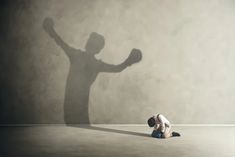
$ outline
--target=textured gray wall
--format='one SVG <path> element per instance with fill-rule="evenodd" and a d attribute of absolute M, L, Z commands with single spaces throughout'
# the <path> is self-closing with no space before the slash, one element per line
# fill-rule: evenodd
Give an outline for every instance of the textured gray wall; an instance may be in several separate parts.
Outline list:
<path fill-rule="evenodd" d="M 69 72 L 71 65 L 70 60 L 65 53 L 46 32 L 42 27 L 43 21 L 46 17 L 51 17 L 54 21 L 54 28 L 64 41 L 74 48 L 84 50 L 87 41 L 91 32 L 96 32 L 105 37 L 105 48 L 96 56 L 97 60 L 116 65 L 123 62 L 128 56 L 133 47 L 142 50 L 143 58 L 139 63 L 133 65 L 118 73 L 99 73 L 89 88 L 89 114 L 91 123 L 145 123 L 147 118 L 155 113 L 163 113 L 174 123 L 235 123 L 235 76 L 234 72 L 235 62 L 235 0 L 143 0 L 67 0 L 61 1 L 54 0 L 44 1 L 17 1 L 13 3 L 6 2 L 1 4 L 1 27 L 0 47 L 1 54 L 0 58 L 1 104 L 0 117 L 1 123 L 64 123 L 64 105 Z M 73 88 L 75 94 L 81 94 L 77 88 Z M 71 101 L 77 101 L 75 95 Z"/>

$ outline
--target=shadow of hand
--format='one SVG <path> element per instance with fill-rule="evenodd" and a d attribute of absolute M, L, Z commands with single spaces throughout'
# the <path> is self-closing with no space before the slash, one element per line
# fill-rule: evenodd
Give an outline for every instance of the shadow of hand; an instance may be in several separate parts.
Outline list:
<path fill-rule="evenodd" d="M 140 50 L 138 49 L 134 49 L 136 48 L 132 49 L 132 50 L 128 57 L 125 61 L 126 65 L 129 66 L 140 61 L 141 61 L 142 57 L 142 54 Z"/>
<path fill-rule="evenodd" d="M 43 26 L 44 30 L 48 32 L 49 33 L 50 33 L 54 26 L 54 23 L 52 18 L 47 18 L 49 17 L 45 18 L 43 22 Z"/>

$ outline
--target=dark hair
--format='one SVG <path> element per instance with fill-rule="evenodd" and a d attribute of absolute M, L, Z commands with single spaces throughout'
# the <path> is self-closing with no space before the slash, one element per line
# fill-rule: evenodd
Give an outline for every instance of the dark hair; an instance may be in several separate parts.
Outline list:
<path fill-rule="evenodd" d="M 147 122 L 148 122 L 149 127 L 153 127 L 155 125 L 155 121 L 154 117 L 150 117 Z"/>

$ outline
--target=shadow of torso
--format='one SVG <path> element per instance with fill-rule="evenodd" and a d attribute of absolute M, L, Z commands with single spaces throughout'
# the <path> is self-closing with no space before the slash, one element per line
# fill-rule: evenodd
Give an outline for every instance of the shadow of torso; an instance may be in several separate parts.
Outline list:
<path fill-rule="evenodd" d="M 98 60 L 93 56 L 87 54 L 86 52 L 82 52 L 81 50 L 74 50 L 70 56 L 69 55 L 70 65 L 69 73 L 67 78 L 65 94 L 64 105 L 64 119 L 66 124 L 73 124 L 77 123 L 79 124 L 86 123 L 90 123 L 88 111 L 89 109 L 89 99 L 90 87 L 95 80 L 102 66 L 102 61 Z"/>

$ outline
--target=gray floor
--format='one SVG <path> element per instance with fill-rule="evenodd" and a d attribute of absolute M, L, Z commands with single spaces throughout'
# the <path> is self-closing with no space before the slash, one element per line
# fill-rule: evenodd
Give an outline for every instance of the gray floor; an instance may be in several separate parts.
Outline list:
<path fill-rule="evenodd" d="M 167 139 L 156 139 L 149 136 L 151 129 L 146 126 L 121 126 L 99 125 L 94 126 L 44 126 L 22 127 L 0 127 L 1 143 L 1 157 L 10 156 L 21 156 L 28 157 L 26 156 L 41 157 L 72 157 L 76 156 L 80 157 L 84 156 L 89 157 L 98 157 L 102 156 L 113 157 L 117 156 L 118 157 L 148 157 L 152 156 L 167 157 L 211 157 L 209 156 L 218 157 L 235 157 L 235 127 L 210 127 L 206 126 L 202 127 L 176 126 L 173 127 L 174 130 L 180 132 L 183 136 Z"/>

